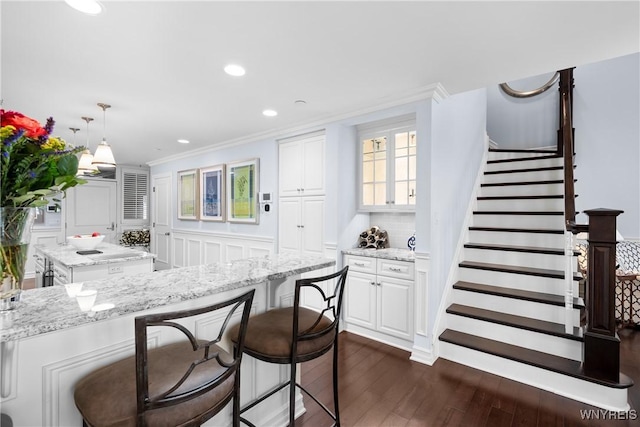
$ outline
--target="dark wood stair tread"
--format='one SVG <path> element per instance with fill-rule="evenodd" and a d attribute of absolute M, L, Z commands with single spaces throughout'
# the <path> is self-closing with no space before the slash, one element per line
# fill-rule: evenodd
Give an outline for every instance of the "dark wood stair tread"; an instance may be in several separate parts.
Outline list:
<path fill-rule="evenodd" d="M 537 149 L 533 148 L 529 149 L 524 149 L 502 148 L 504 149 L 496 148 L 489 148 L 489 152 L 512 153 L 540 153 L 557 154 L 557 150 L 545 149 Z"/>
<path fill-rule="evenodd" d="M 439 336 L 439 340 L 460 346 L 536 367 L 608 387 L 620 389 L 628 388 L 633 385 L 633 380 L 621 372 L 619 382 L 615 383 L 589 377 L 584 374 L 581 369 L 581 362 L 509 344 L 460 332 L 447 329 Z"/>
<path fill-rule="evenodd" d="M 561 195 L 524 195 L 492 196 L 481 196 L 477 197 L 477 200 L 518 200 L 541 199 L 563 199 L 565 195 L 559 194 Z M 577 193 L 574 197 L 578 197 Z"/>
<path fill-rule="evenodd" d="M 480 187 L 492 187 L 513 186 L 517 186 L 540 185 L 548 185 L 563 184 L 565 180 L 543 180 L 541 181 L 518 181 L 510 182 L 488 183 L 482 183 Z M 574 182 L 577 182 L 577 179 L 574 179 Z"/>
<path fill-rule="evenodd" d="M 556 155 L 558 154 L 555 154 L 551 155 L 536 156 L 528 157 L 520 157 L 516 158 L 502 159 L 488 160 L 487 163 L 490 164 L 525 161 L 540 160 L 556 158 L 561 158 L 561 156 Z"/>
<path fill-rule="evenodd" d="M 459 267 L 476 269 L 509 273 L 551 278 L 560 279 L 564 279 L 564 271 L 518 266 L 514 266 L 502 264 L 483 263 L 472 261 L 464 261 L 459 263 Z M 578 281 L 583 279 L 583 277 L 577 273 L 573 276 L 573 280 Z"/>
<path fill-rule="evenodd" d="M 564 230 L 560 229 L 536 229 L 510 228 L 494 227 L 490 227 L 470 226 L 469 229 L 471 231 L 480 231 L 503 232 L 530 233 L 539 234 L 564 234 Z"/>
<path fill-rule="evenodd" d="M 465 243 L 464 248 L 477 249 L 494 250 L 514 252 L 520 252 L 555 255 L 564 255 L 564 249 L 560 248 L 553 248 L 539 247 L 525 246 L 503 245 L 497 244 L 475 243 Z M 574 255 L 579 255 L 579 250 L 573 250 Z"/>
<path fill-rule="evenodd" d="M 559 170 L 564 170 L 563 166 L 552 166 L 550 167 L 527 168 L 519 169 L 498 170 L 496 171 L 485 171 L 484 174 L 487 175 L 494 175 L 503 174 L 518 173 L 539 172 Z"/>
<path fill-rule="evenodd" d="M 573 333 L 565 333 L 565 324 L 556 323 L 520 316 L 468 306 L 457 304 L 451 304 L 446 310 L 447 313 L 470 318 L 540 333 L 564 338 L 576 341 L 583 341 L 582 329 L 576 327 L 573 328 Z"/>
<path fill-rule="evenodd" d="M 533 302 L 563 307 L 565 306 L 564 296 L 538 292 L 481 284 L 462 281 L 453 284 L 453 288 L 459 290 L 484 294 Z M 580 298 L 573 298 L 573 308 L 580 309 L 584 308 L 584 301 Z"/>
<path fill-rule="evenodd" d="M 473 211 L 473 215 L 528 215 L 551 216 L 560 216 L 565 214 L 561 211 Z"/>

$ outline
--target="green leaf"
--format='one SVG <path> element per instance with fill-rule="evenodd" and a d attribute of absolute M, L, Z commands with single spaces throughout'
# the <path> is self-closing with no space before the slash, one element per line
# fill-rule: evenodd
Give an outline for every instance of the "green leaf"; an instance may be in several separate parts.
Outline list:
<path fill-rule="evenodd" d="M 57 168 L 61 175 L 69 175 L 73 176 L 77 173 L 78 163 L 78 158 L 74 155 L 66 155 L 58 160 Z"/>

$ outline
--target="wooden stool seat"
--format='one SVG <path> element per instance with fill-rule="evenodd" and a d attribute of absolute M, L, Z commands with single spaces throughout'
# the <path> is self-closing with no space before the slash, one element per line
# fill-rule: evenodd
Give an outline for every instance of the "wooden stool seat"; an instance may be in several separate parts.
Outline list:
<path fill-rule="evenodd" d="M 199 426 L 221 411 L 229 402 L 233 402 L 232 426 L 239 426 L 240 367 L 246 328 L 255 290 L 251 290 L 241 296 L 208 306 L 166 313 L 142 315 L 135 318 L 135 355 L 118 361 L 91 372 L 77 382 L 74 389 L 75 404 L 83 418 L 83 426 L 100 427 L 156 427 Z M 183 333 L 182 340 L 154 348 L 148 349 L 148 328 L 173 329 Z M 208 328 L 206 335 L 213 335 L 211 339 L 194 335 L 187 326 L 197 329 L 197 322 L 205 316 L 211 318 L 213 312 L 222 321 L 219 327 Z M 220 344 L 227 337 L 236 343 L 231 353 L 224 349 Z M 238 325 L 231 334 L 227 334 L 230 325 L 237 322 L 231 318 L 237 313 L 240 317 Z M 193 318 L 189 324 L 180 321 L 187 318 Z M 167 340 L 175 341 L 173 334 Z"/>
<path fill-rule="evenodd" d="M 244 352 L 256 358 L 274 363 L 290 364 L 293 336 L 293 307 L 275 309 L 249 318 L 245 340 Z M 297 348 L 296 363 L 302 362 L 316 357 L 331 349 L 334 341 L 334 334 L 327 333 L 311 339 L 299 341 Z M 318 319 L 318 312 L 300 307 L 299 316 L 299 327 L 301 331 L 317 332 L 325 330 L 331 326 L 332 320 L 324 316 Z M 230 335 L 237 336 L 237 326 L 230 329 Z"/>
<path fill-rule="evenodd" d="M 136 426 L 137 421 L 136 368 L 135 356 L 131 356 L 90 373 L 76 384 L 74 395 L 76 404 L 87 424 L 93 426 Z M 149 377 L 155 380 L 149 382 L 149 397 L 154 399 L 177 383 L 187 370 L 195 358 L 190 343 L 181 342 L 149 350 Z M 172 406 L 151 411 L 146 417 L 148 426 L 177 426 L 195 422 L 199 415 L 207 412 L 223 401 L 228 400 L 233 392 L 234 378 L 231 376 L 220 385 L 207 393 L 176 407 Z M 186 389 L 195 388 L 225 373 L 228 369 L 219 365 L 214 359 L 208 363 L 199 365 L 180 388 L 173 393 L 177 394 Z M 217 350 L 230 361 L 234 358 L 224 350 L 216 346 Z"/>
<path fill-rule="evenodd" d="M 241 415 L 286 387 L 289 387 L 289 426 L 293 427 L 295 423 L 295 389 L 299 388 L 316 402 L 331 418 L 336 426 L 340 426 L 338 394 L 338 335 L 343 293 L 348 270 L 348 266 L 337 272 L 320 277 L 301 279 L 296 280 L 293 302 L 293 307 L 273 309 L 248 319 L 243 352 L 259 360 L 270 363 L 290 365 L 289 380 L 279 385 L 240 410 Z M 297 364 L 314 359 L 328 352 L 333 349 L 333 412 L 296 381 Z M 300 305 L 302 291 L 312 292 L 323 301 L 319 310 L 311 310 Z M 241 416 L 240 421 L 249 426 L 255 427 L 254 423 Z M 230 328 L 230 337 L 237 336 L 239 328 Z M 238 346 L 239 342 L 233 341 Z"/>

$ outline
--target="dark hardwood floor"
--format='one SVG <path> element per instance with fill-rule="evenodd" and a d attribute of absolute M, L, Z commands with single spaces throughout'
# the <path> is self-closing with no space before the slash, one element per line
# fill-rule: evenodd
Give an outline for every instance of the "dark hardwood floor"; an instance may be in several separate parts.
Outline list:
<path fill-rule="evenodd" d="M 638 384 L 631 388 L 629 400 L 632 410 L 626 416 L 632 418 L 637 414 L 637 418 L 633 420 L 585 420 L 581 418 L 581 410 L 597 410 L 597 408 L 539 389 L 442 359 L 437 360 L 433 367 L 409 361 L 409 353 L 347 332 L 340 333 L 339 341 L 339 387 L 342 425 L 346 427 L 355 426 L 462 426 L 466 427 L 485 426 L 489 427 L 514 426 L 559 427 L 582 426 L 640 426 L 640 331 L 620 330 L 622 371 Z M 332 409 L 331 368 L 331 352 L 322 357 L 302 365 L 302 384 Z M 331 426 L 332 420 L 309 399 L 305 397 L 306 413 L 297 420 L 296 426 L 312 427 Z"/>

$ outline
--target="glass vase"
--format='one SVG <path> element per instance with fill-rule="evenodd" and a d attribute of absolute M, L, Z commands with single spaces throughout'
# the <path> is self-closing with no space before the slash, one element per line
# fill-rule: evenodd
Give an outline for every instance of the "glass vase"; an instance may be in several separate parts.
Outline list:
<path fill-rule="evenodd" d="M 35 208 L 28 208 L 0 207 L 0 311 L 6 311 L 14 309 L 19 301 L 21 293 L 27 259 L 27 254 L 31 236 L 31 230 L 35 217 Z"/>

